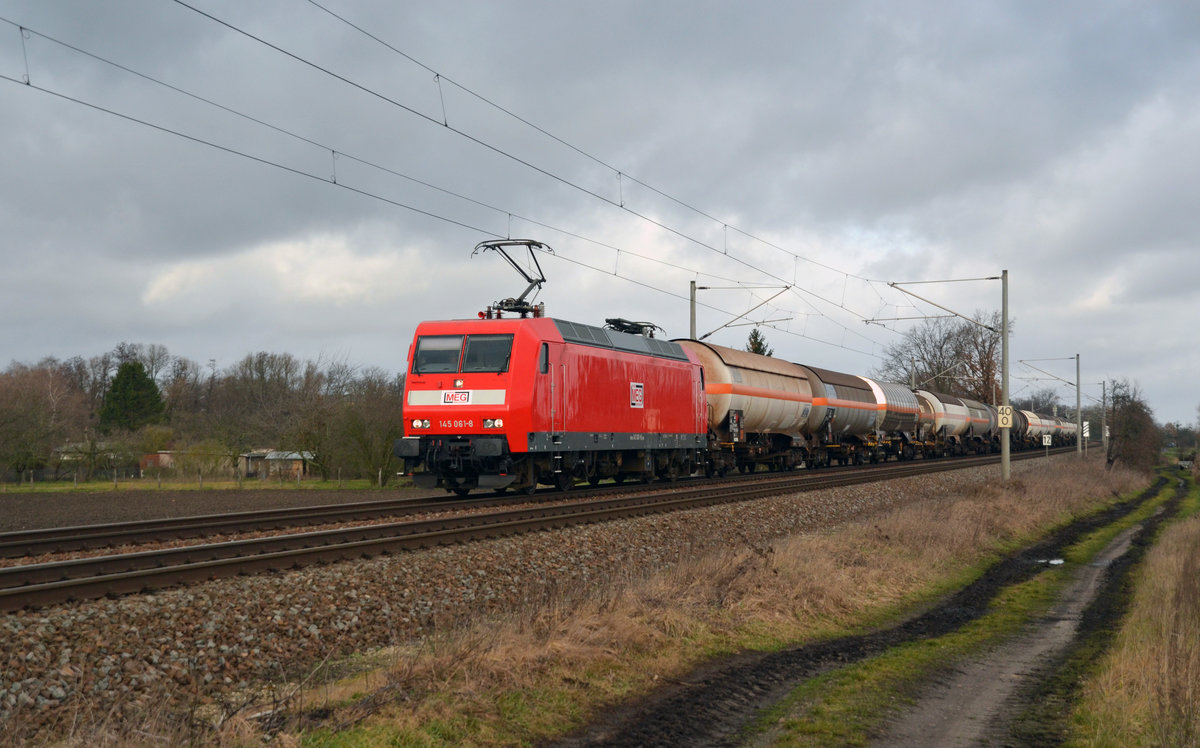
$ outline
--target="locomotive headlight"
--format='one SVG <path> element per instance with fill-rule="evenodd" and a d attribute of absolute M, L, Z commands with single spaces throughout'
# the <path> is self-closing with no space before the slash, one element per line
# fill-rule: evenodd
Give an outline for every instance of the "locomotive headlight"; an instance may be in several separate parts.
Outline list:
<path fill-rule="evenodd" d="M 483 422 L 483 426 L 488 429 L 495 428 L 503 428 L 503 420 L 498 418 L 496 419 L 485 419 Z"/>
<path fill-rule="evenodd" d="M 411 423 L 412 428 L 417 429 L 425 428 L 426 429 L 430 427 L 430 421 L 427 419 L 413 419 Z"/>
<path fill-rule="evenodd" d="M 502 428 L 504 425 L 503 419 L 498 418 L 494 420 L 494 427 L 497 428 Z"/>

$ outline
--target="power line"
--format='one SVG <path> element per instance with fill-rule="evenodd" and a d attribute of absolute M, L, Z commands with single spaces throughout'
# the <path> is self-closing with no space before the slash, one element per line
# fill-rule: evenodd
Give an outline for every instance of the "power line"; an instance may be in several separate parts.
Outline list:
<path fill-rule="evenodd" d="M 618 202 L 519 157 L 449 124 L 444 118 L 441 122 L 430 116 L 302 57 L 224 20 L 180 0 L 174 0 L 177 4 L 256 42 L 268 47 L 298 62 L 416 116 L 427 122 L 437 124 L 462 137 L 487 149 L 606 204 L 615 207 L 696 245 L 727 257 L 745 266 L 785 283 L 784 278 L 765 271 L 751 262 L 732 256 L 708 243 L 625 205 L 623 200 Z M 622 176 L 623 172 L 520 117 L 439 73 L 432 68 L 313 1 L 308 0 L 311 4 L 437 76 L 438 80 L 445 80 L 514 118 Z M 804 260 L 869 283 L 883 283 L 833 268 L 803 257 L 735 228 L 740 233 L 786 253 L 798 260 Z M 633 181 L 711 220 L 720 223 L 718 219 L 633 177 L 628 177 Z M 870 341 L 875 345 L 879 343 L 830 319 L 845 332 Z M 835 305 L 862 320 L 864 316 L 844 306 Z"/>
<path fill-rule="evenodd" d="M 310 4 L 409 61 L 471 96 L 610 171 L 620 179 L 627 179 L 672 202 L 722 226 L 798 260 L 802 260 L 827 270 L 871 283 L 884 283 L 880 280 L 873 280 L 834 267 L 791 251 L 720 219 L 692 204 L 638 178 L 564 139 L 438 71 L 338 13 L 333 12 L 315 0 L 305 0 Z"/>
<path fill-rule="evenodd" d="M 21 31 L 23 44 L 27 32 L 36 33 L 40 37 L 93 59 L 99 61 L 173 91 L 224 111 L 331 153 L 335 158 L 342 156 L 397 177 L 411 181 L 425 187 L 509 216 L 510 221 L 515 217 L 592 243 L 613 250 L 619 256 L 621 252 L 693 274 L 719 278 L 723 277 L 709 273 L 704 273 L 623 249 L 542 223 L 487 203 L 435 185 L 323 144 L 317 141 L 270 123 L 135 70 L 80 48 L 39 32 L 34 32 L 7 19 L 0 19 L 15 26 Z M 27 67 L 25 79 L 21 81 L 5 76 L 0 76 L 12 82 L 22 84 L 45 93 L 145 126 L 261 163 L 279 168 L 297 175 L 319 180 L 380 201 L 489 236 L 500 237 L 498 233 L 429 211 L 361 189 L 343 183 L 339 184 L 335 176 L 330 179 L 232 147 L 221 144 L 136 117 L 56 91 L 30 83 Z M 346 78 L 314 64 L 277 46 L 258 38 L 177 0 L 182 5 L 229 28 L 245 35 L 300 62 L 315 67 L 323 72 L 359 89 L 376 95 L 368 89 Z M 714 251 L 720 251 L 710 245 L 692 239 L 683 233 L 630 209 L 625 209 L 632 214 L 688 240 L 693 241 Z M 767 272 L 738 257 L 730 257 L 736 262 L 756 271 L 785 282 L 783 278 Z M 430 119 L 410 107 L 386 97 L 382 97 L 388 102 L 425 118 Z M 824 302 L 837 306 L 838 304 L 815 293 L 799 289 Z M 821 316 L 830 319 L 808 301 L 801 298 Z M 611 204 L 613 202 L 586 190 L 582 190 Z M 512 156 L 519 162 L 528 165 L 542 173 L 548 173 Z M 482 141 L 463 133 L 459 133 L 476 143 Z M 638 282 L 632 278 L 612 273 L 626 280 Z M 874 345 L 879 344 L 864 336 L 858 335 Z M 492 146 L 487 146 L 500 153 L 509 154 Z M 661 289 L 655 289 L 671 295 L 678 295 Z M 845 333 L 850 331 L 845 326 L 839 325 Z M 855 314 L 850 308 L 840 305 L 845 310 Z M 640 286 L 653 287 L 639 282 Z M 602 272 L 606 272 L 599 268 L 594 268 Z M 800 336 L 815 340 L 805 335 Z M 728 252 L 722 252 L 726 257 Z"/>

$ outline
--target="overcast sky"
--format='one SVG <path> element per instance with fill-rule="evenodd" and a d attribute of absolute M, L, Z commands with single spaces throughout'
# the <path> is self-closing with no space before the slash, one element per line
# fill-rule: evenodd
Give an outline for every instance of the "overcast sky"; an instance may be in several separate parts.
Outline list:
<path fill-rule="evenodd" d="M 656 322 L 672 337 L 688 336 L 688 281 L 700 283 L 699 334 L 710 332 L 783 290 L 750 314 L 780 358 L 852 373 L 868 373 L 915 322 L 883 320 L 942 312 L 891 287 L 890 282 L 984 278 L 1009 270 L 1014 398 L 1048 386 L 1073 406 L 1075 391 L 1018 360 L 1073 382 L 1080 353 L 1085 396 L 1099 398 L 1102 379 L 1136 381 L 1160 421 L 1195 422 L 1200 401 L 1200 5 L 1184 2 L 530 2 L 262 1 L 2 0 L 0 15 L 0 364 L 102 354 L 121 342 L 164 344 L 172 354 L 223 368 L 258 350 L 400 371 L 418 320 L 471 317 L 494 300 L 520 295 L 526 283 L 494 253 L 471 256 L 479 240 L 536 238 L 554 249 L 538 257 L 548 281 L 537 297 L 549 315 L 596 325 L 613 316 Z M 906 287 L 959 313 L 1000 312 L 1001 284 L 994 280 Z M 712 342 L 744 348 L 750 326 L 730 326 L 711 334 Z"/>

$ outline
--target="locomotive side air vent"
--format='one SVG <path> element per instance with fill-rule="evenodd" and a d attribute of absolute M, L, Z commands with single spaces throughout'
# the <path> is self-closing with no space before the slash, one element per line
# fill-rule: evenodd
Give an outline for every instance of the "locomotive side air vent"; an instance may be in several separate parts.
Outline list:
<path fill-rule="evenodd" d="M 601 328 L 563 320 L 555 320 L 560 333 L 566 341 L 607 348 L 612 348 L 613 344 L 607 332 Z"/>

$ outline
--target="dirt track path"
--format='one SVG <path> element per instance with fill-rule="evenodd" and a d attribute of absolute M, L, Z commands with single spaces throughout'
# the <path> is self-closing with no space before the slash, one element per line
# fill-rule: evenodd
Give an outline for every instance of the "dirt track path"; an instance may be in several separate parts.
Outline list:
<path fill-rule="evenodd" d="M 1022 706 L 1021 698 L 1040 667 L 1052 661 L 1068 647 L 1076 636 L 1083 611 L 1095 599 L 1108 566 L 1130 548 L 1131 539 L 1142 528 L 1135 526 L 1124 532 L 1105 548 L 1092 563 L 1078 570 L 1053 609 L 1043 618 L 1032 623 L 1018 638 L 958 667 L 939 682 L 931 684 L 907 713 L 892 724 L 884 736 L 873 742 L 875 746 L 928 747 L 973 746 L 1005 743 L 1010 734 L 1009 721 Z"/>
<path fill-rule="evenodd" d="M 619 704 L 582 730 L 549 744 L 559 748 L 634 746 L 738 746 L 748 744 L 742 730 L 762 709 L 778 703 L 797 683 L 851 663 L 860 662 L 903 644 L 940 637 L 987 613 L 988 607 L 1003 588 L 1028 580 L 1086 534 L 1119 520 L 1157 496 L 1169 483 L 1165 477 L 1138 496 L 1060 528 L 1041 541 L 993 565 L 979 579 L 918 616 L 886 630 L 766 653 L 749 652 L 707 664 L 679 683 L 669 684 L 634 703 Z M 1058 727 L 1054 704 L 1071 702 L 1070 689 L 1051 698 L 1048 691 L 1060 676 L 1060 665 L 1085 638 L 1111 633 L 1123 614 L 1121 585 L 1148 548 L 1159 524 L 1174 514 L 1180 496 L 1173 497 L 1152 517 L 1123 533 L 1087 567 L 1080 569 L 1052 612 L 1030 626 L 1026 634 L 933 682 L 917 706 L 884 728 L 875 745 L 1053 745 Z M 749 738 L 749 745 L 772 745 L 783 737 L 770 731 Z"/>

